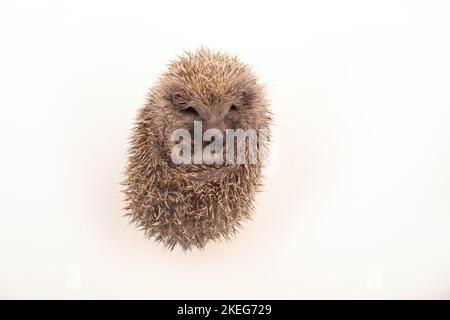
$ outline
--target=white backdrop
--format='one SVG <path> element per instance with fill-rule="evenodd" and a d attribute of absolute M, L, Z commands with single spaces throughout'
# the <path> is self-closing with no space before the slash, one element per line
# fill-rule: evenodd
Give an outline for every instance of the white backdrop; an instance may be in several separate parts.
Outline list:
<path fill-rule="evenodd" d="M 450 3 L 446 1 L 225 1 L 3 1 L 0 5 L 1 206 L 0 235 L 0 298 L 450 298 Z M 126 161 L 127 140 L 136 111 L 143 103 L 146 92 L 168 61 L 183 51 L 202 45 L 236 54 L 251 65 L 267 85 L 279 134 L 275 167 L 267 177 L 265 191 L 258 196 L 257 213 L 233 241 L 209 244 L 204 251 L 167 251 L 147 240 L 121 217 L 123 203 L 119 184 Z"/>

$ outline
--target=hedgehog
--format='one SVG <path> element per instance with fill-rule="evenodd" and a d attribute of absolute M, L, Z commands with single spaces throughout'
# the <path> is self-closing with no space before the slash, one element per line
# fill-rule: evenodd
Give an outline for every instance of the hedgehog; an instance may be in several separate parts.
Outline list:
<path fill-rule="evenodd" d="M 243 222 L 251 218 L 255 207 L 255 194 L 261 190 L 263 169 L 270 140 L 270 129 L 272 118 L 264 88 L 248 65 L 235 56 L 201 47 L 194 52 L 185 52 L 175 60 L 170 62 L 166 72 L 161 75 L 148 93 L 144 106 L 139 109 L 129 142 L 128 159 L 124 181 L 125 209 L 131 223 L 143 231 L 146 237 L 152 239 L 170 249 L 178 246 L 185 250 L 195 247 L 202 249 L 208 242 L 231 238 L 242 226 Z M 210 128 L 227 135 L 229 130 L 252 129 L 258 132 L 265 130 L 265 139 L 259 139 L 257 143 L 258 156 L 254 162 L 235 163 L 174 163 L 173 158 L 173 149 L 177 142 L 173 140 L 173 131 L 183 129 L 190 133 L 194 131 L 194 123 L 202 123 L 202 135 Z M 227 145 L 216 152 L 220 154 L 231 148 Z M 248 144 L 244 144 L 245 153 L 248 157 Z M 235 147 L 232 152 L 234 158 L 239 148 Z M 202 151 L 206 145 L 204 140 L 201 145 Z"/>

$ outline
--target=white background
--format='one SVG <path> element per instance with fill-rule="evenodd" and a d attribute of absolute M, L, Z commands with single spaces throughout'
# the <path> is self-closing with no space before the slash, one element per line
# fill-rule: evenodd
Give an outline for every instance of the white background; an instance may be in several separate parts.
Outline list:
<path fill-rule="evenodd" d="M 0 103 L 1 109 L 0 298 L 450 298 L 450 5 L 448 1 L 225 1 L 2 1 L 0 5 Z M 236 54 L 252 65 L 268 88 L 279 134 L 277 148 L 279 156 L 259 198 L 255 216 L 233 241 L 209 244 L 204 251 L 167 251 L 148 240 L 122 217 L 121 179 L 126 160 L 127 139 L 137 109 L 143 104 L 145 93 L 169 61 L 185 50 L 192 50 L 202 45 Z"/>

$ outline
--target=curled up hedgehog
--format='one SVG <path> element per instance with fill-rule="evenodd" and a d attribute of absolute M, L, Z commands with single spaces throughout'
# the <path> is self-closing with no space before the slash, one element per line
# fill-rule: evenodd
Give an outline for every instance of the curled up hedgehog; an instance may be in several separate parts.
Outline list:
<path fill-rule="evenodd" d="M 149 92 L 146 103 L 139 111 L 131 138 L 124 187 L 127 214 L 135 225 L 144 231 L 147 237 L 153 238 L 172 250 L 177 244 L 186 250 L 194 247 L 203 248 L 208 241 L 228 238 L 237 232 L 243 221 L 251 217 L 254 206 L 254 197 L 261 184 L 262 170 L 270 137 L 271 116 L 263 87 L 249 68 L 236 57 L 202 48 L 194 52 L 185 54 L 169 64 L 168 69 Z M 229 133 L 265 132 L 262 140 L 260 135 L 255 143 L 257 155 L 252 158 L 250 135 L 244 137 L 243 143 L 229 139 Z M 225 145 L 221 148 L 210 148 L 214 142 L 217 147 L 219 142 Z M 209 146 L 211 157 L 206 157 L 204 153 Z M 203 140 L 198 143 L 198 133 Z"/>

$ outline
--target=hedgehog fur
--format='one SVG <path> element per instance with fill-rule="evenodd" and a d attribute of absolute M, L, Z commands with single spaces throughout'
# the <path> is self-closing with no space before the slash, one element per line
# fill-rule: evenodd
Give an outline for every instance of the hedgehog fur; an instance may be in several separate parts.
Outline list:
<path fill-rule="evenodd" d="M 267 141 L 257 147 L 262 151 L 269 144 L 271 116 L 263 87 L 247 65 L 243 63 L 236 57 L 224 53 L 201 48 L 194 52 L 187 52 L 169 64 L 168 69 L 150 90 L 145 105 L 139 110 L 131 138 L 124 184 L 124 190 L 127 214 L 135 225 L 144 231 L 146 236 L 164 244 L 171 249 L 178 245 L 186 250 L 194 247 L 203 248 L 208 241 L 229 238 L 234 235 L 244 221 L 250 218 L 254 209 L 255 192 L 259 191 L 264 163 L 264 156 L 259 157 L 256 163 L 209 165 L 184 164 L 176 166 L 171 160 L 171 148 L 174 144 L 170 139 L 171 133 L 176 129 L 183 128 L 192 131 L 193 120 L 202 121 L 204 128 L 217 128 L 222 131 L 232 128 L 268 130 Z"/>

